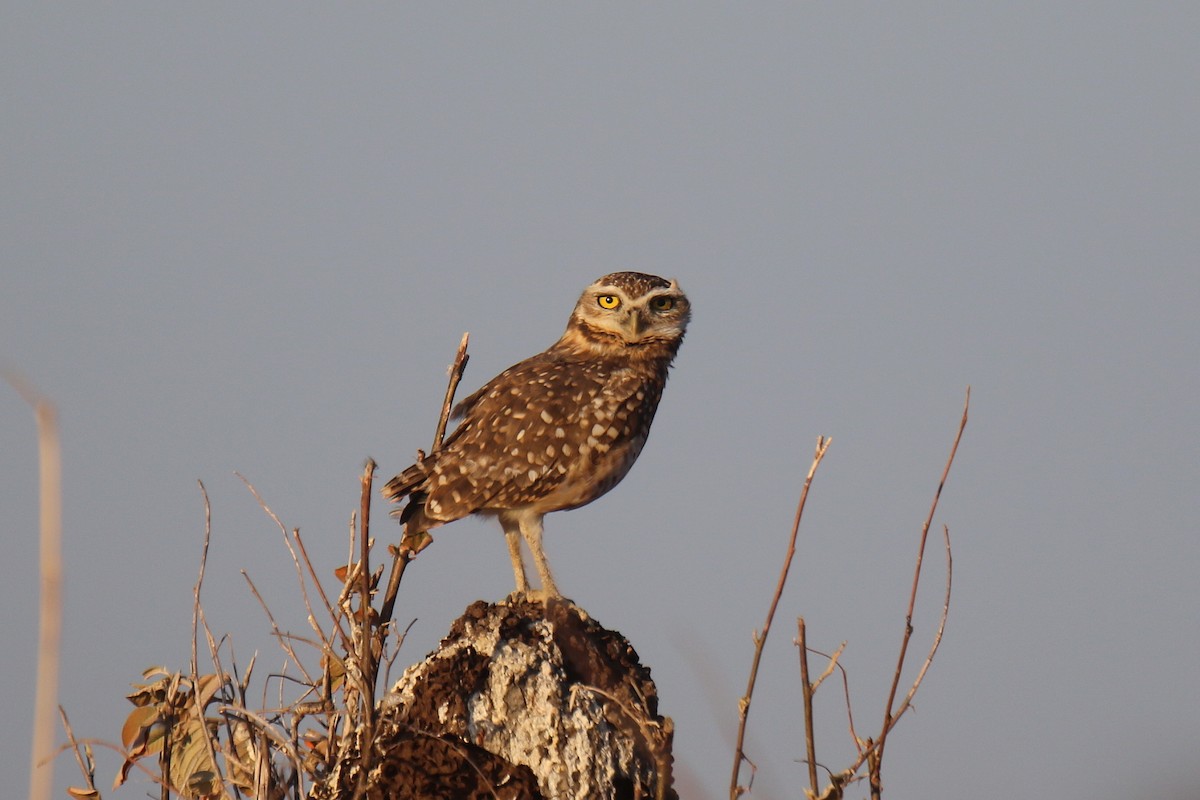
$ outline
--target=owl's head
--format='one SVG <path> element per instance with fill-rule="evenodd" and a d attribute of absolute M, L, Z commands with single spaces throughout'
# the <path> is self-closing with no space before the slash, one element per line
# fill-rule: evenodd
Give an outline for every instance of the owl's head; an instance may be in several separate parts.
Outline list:
<path fill-rule="evenodd" d="M 575 308 L 568 329 L 568 337 L 574 332 L 588 345 L 588 349 L 617 346 L 650 348 L 665 346 L 673 353 L 681 341 L 690 317 L 690 303 L 675 281 L 637 272 L 616 272 L 598 279 L 584 291 Z"/>

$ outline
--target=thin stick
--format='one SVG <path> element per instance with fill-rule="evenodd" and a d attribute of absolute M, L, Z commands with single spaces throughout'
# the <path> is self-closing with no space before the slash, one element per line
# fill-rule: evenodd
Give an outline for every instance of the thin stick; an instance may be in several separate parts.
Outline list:
<path fill-rule="evenodd" d="M 191 664 L 192 676 L 194 680 L 198 674 L 198 639 L 200 608 L 200 595 L 206 569 L 206 565 L 211 536 L 211 504 L 205 487 L 202 481 L 197 481 L 203 499 L 205 518 L 205 531 L 198 575 L 194 588 L 193 597 Z"/>
<path fill-rule="evenodd" d="M 945 592 L 941 617 L 932 644 L 925 660 L 906 696 L 894 714 L 893 726 L 900 716 L 911 706 L 911 702 L 920 686 L 931 663 L 940 645 L 948 616 L 951 595 L 953 563 L 948 527 L 943 524 L 943 533 L 947 572 Z"/>
<path fill-rule="evenodd" d="M 205 531 L 197 580 L 194 587 L 193 601 L 191 653 L 191 695 L 197 720 L 204 720 L 204 709 L 200 696 L 200 683 L 198 667 L 198 633 L 201 610 L 200 596 L 206 569 L 207 558 L 211 537 L 211 505 L 203 482 L 197 480 L 204 501 L 205 521 Z M 217 758 L 212 738 L 208 736 L 200 736 L 205 744 L 210 762 L 215 773 L 215 784 L 223 787 L 225 783 Z M 224 684 L 225 676 L 221 673 L 218 678 Z"/>
<path fill-rule="evenodd" d="M 235 475 L 242 481 L 256 499 L 260 506 L 276 524 L 283 535 L 285 546 L 289 551 L 296 573 L 299 587 L 304 605 L 308 614 L 307 619 L 319 638 L 323 640 L 327 638 L 316 620 L 308 594 L 298 554 L 289 537 L 287 529 L 278 517 L 269 507 L 253 485 L 239 472 L 235 471 Z M 294 530 L 298 539 L 298 528 Z"/>
<path fill-rule="evenodd" d="M 359 619 L 351 625 L 358 628 L 358 667 L 362 675 L 362 693 L 364 733 L 364 743 L 368 743 L 363 750 L 362 770 L 367 773 L 371 766 L 370 760 L 371 748 L 370 743 L 374 742 L 375 709 L 374 704 L 376 678 L 378 671 L 378 660 L 374 655 L 375 636 L 370 587 L 371 579 L 369 564 L 370 541 L 369 528 L 369 516 L 373 475 L 376 465 L 372 459 L 368 459 L 361 479 L 360 524 L 360 562 L 359 566 L 360 590 Z"/>
<path fill-rule="evenodd" d="M 59 706 L 59 714 L 69 743 L 76 761 L 82 772 L 86 781 L 87 789 L 99 797 L 94 783 L 95 775 L 95 764 L 90 745 L 82 742 L 83 752 L 80 752 L 81 743 L 76 737 L 64 708 Z"/>
<path fill-rule="evenodd" d="M 412 556 L 411 552 L 405 547 L 388 547 L 393 556 L 393 560 L 387 586 L 386 585 L 384 600 L 379 617 L 380 627 L 385 626 L 390 623 L 394 612 L 395 601 L 403 574 Z"/>
<path fill-rule="evenodd" d="M 384 681 L 385 685 L 391 685 L 391 670 L 395 660 L 409 632 L 418 619 L 414 618 L 408 624 L 404 630 L 397 636 L 392 648 L 390 654 L 386 656 L 386 665 L 384 677 Z"/>
<path fill-rule="evenodd" d="M 800 665 L 805 731 L 806 752 L 809 776 L 814 797 L 819 790 L 816 759 L 813 714 L 813 695 L 814 687 L 810 682 L 807 654 L 806 625 L 803 617 L 797 617 L 798 630 L 797 643 L 800 653 Z"/>
<path fill-rule="evenodd" d="M 286 547 L 289 551 L 296 571 L 303 601 L 308 612 L 310 625 L 314 627 L 322 640 L 326 638 L 323 632 L 316 623 L 307 591 L 299 556 L 283 522 L 266 503 L 254 485 L 240 472 L 234 471 L 235 476 L 239 478 L 251 493 L 264 511 L 280 530 Z M 296 664 L 306 679 L 312 680 L 292 648 L 287 645 L 265 602 L 250 579 L 247 571 L 241 570 L 260 604 L 267 614 L 276 637 L 287 654 Z"/>
<path fill-rule="evenodd" d="M 455 393 L 469 358 L 467 351 L 469 332 L 465 332 L 460 342 L 455 359 L 451 367 L 449 381 L 442 408 L 431 452 L 435 452 L 441 447 L 452 410 Z"/>
<path fill-rule="evenodd" d="M 301 764 L 303 760 L 290 741 L 281 733 L 265 718 L 241 706 L 221 705 L 215 710 L 223 716 L 230 715 L 237 716 L 256 727 L 281 749 L 293 764 Z"/>
<path fill-rule="evenodd" d="M 61 493 L 61 449 L 56 407 L 18 374 L 4 371 L 6 380 L 34 410 L 37 430 L 39 461 L 39 566 L 40 573 L 38 666 L 36 678 L 29 789 L 29 800 L 49 800 L 53 790 L 53 759 L 62 622 Z"/>
<path fill-rule="evenodd" d="M 848 642 L 843 641 L 832 655 L 812 648 L 812 652 L 829 659 L 829 665 L 814 684 L 814 690 L 836 669 L 841 673 L 842 679 L 844 699 L 848 718 L 849 730 L 852 739 L 855 743 L 857 751 L 861 754 L 863 749 L 863 742 L 857 735 L 854 724 L 850 695 L 848 672 L 838 661 Z"/>
<path fill-rule="evenodd" d="M 889 729 L 894 728 L 903 714 L 912 707 L 912 700 L 923 681 L 942 640 L 948 615 L 952 584 L 952 570 L 953 566 L 948 527 L 943 526 L 943 534 L 947 563 L 947 580 L 942 612 L 936 634 L 921 668 L 906 696 L 893 715 Z M 852 714 L 850 714 L 850 732 L 859 750 L 859 758 L 842 774 L 853 775 L 865 761 L 872 770 L 878 769 L 879 763 L 877 758 L 880 745 L 883 741 L 882 734 L 880 740 L 860 740 L 854 730 Z M 848 714 L 850 709 L 848 679 L 844 668 L 839 663 L 837 667 L 842 671 Z"/>
<path fill-rule="evenodd" d="M 346 633 L 341 624 L 340 615 L 331 604 L 309 557 L 304 543 L 298 528 L 293 528 L 292 535 L 298 550 L 313 583 L 332 620 L 333 627 L 344 647 L 349 648 L 350 644 Z M 326 642 L 326 647 L 331 647 L 332 643 Z M 322 639 L 326 638 L 322 633 Z"/>
<path fill-rule="evenodd" d="M 360 525 L 359 532 L 360 560 L 359 558 L 360 601 L 359 610 L 361 617 L 359 622 L 362 635 L 359 642 L 360 648 L 359 657 L 363 668 L 367 670 L 366 676 L 368 684 L 373 684 L 374 672 L 369 669 L 372 640 L 372 626 L 370 618 L 371 607 L 370 542 L 369 534 L 370 492 L 376 463 L 368 457 L 361 479 L 361 489 L 359 519 Z"/>
<path fill-rule="evenodd" d="M 443 443 L 446 429 L 452 412 L 455 394 L 469 359 L 467 348 L 469 340 L 469 332 L 465 332 L 460 342 L 454 361 L 451 366 L 449 380 L 434 438 L 434 443 L 431 452 L 436 452 Z M 379 616 L 379 627 L 383 628 L 391 622 L 393 616 L 395 601 L 402 576 L 414 554 L 402 545 L 392 550 L 393 559 L 381 609 Z"/>
<path fill-rule="evenodd" d="M 839 661 L 840 657 L 846 646 L 847 642 L 843 641 L 831 656 L 810 647 L 808 651 L 829 659 L 827 666 L 820 676 L 812 683 L 814 693 L 823 682 L 827 678 L 831 675 L 835 669 L 840 667 Z"/>
<path fill-rule="evenodd" d="M 748 715 L 761 659 L 767 637 L 786 582 L 791 563 L 794 556 L 799 527 L 807 497 L 814 475 L 831 442 L 830 438 L 818 437 L 814 458 L 804 482 L 797 507 L 788 548 L 777 586 L 762 630 L 754 635 L 755 648 L 746 691 L 739 703 L 739 723 L 729 790 L 731 800 L 735 800 L 742 792 L 738 782 L 741 764 L 746 758 L 744 751 L 745 735 Z"/>
<path fill-rule="evenodd" d="M 310 686 L 315 683 L 296 654 L 291 644 L 292 638 L 280 629 L 271 611 L 246 570 L 239 570 L 247 583 L 253 595 L 260 605 L 267 617 L 272 629 L 272 633 L 285 653 L 296 665 Z"/>
<path fill-rule="evenodd" d="M 970 396 L 970 388 L 968 386 L 961 420 L 949 455 L 927 516 L 922 528 L 905 621 L 905 629 L 900 648 L 897 664 L 889 691 L 881 733 L 875 748 L 876 756 L 871 778 L 871 787 L 872 795 L 877 797 L 881 791 L 878 770 L 881 765 L 887 735 L 894 723 L 893 706 L 905 660 L 907 649 L 913 633 L 912 621 L 923 562 L 923 557 L 929 529 L 968 420 Z"/>

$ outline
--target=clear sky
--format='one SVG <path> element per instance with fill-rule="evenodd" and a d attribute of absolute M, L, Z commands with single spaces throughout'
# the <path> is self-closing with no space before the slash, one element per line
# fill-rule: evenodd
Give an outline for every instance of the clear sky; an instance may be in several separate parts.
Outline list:
<path fill-rule="evenodd" d="M 365 457 L 390 476 L 431 440 L 449 361 L 463 331 L 473 334 L 464 392 L 556 339 L 581 288 L 608 271 L 631 269 L 676 277 L 694 303 L 694 318 L 642 458 L 622 486 L 588 508 L 547 517 L 547 549 L 563 592 L 632 642 L 657 679 L 664 712 L 675 718 L 679 786 L 688 798 L 725 797 L 738 702 L 817 435 L 834 437 L 813 493 L 751 716 L 749 753 L 757 764 L 756 797 L 798 797 L 805 771 L 793 619 L 806 616 L 811 645 L 830 650 L 844 639 L 859 732 L 878 724 L 900 634 L 916 541 L 970 384 L 973 414 L 938 517 L 955 540 L 955 595 L 942 652 L 887 750 L 887 797 L 1195 797 L 1200 623 L 1200 313 L 1200 5 L 1022 2 L 1000 4 L 662 4 L 345 5 L 9 4 L 0 27 L 0 362 L 19 370 L 59 403 L 65 462 L 66 618 L 61 698 L 80 736 L 118 740 L 128 684 L 150 665 L 187 666 L 191 599 L 204 522 L 198 478 L 212 495 L 214 525 L 205 604 L 213 629 L 233 635 L 239 659 L 278 669 L 283 659 L 238 570 L 248 570 L 286 627 L 304 629 L 291 563 L 276 529 L 233 473 L 245 474 L 287 526 L 298 526 L 326 576 L 343 556 Z M 26 774 L 36 640 L 36 451 L 32 412 L 6 388 L 0 400 L 1 773 Z M 498 525 L 472 519 L 444 529 L 406 577 L 397 617 L 417 620 L 400 661 L 421 659 L 470 601 L 504 597 L 513 581 Z M 818 694 L 818 759 L 837 769 L 851 754 L 839 691 Z M 941 595 L 941 555 L 933 549 L 913 647 L 927 647 Z M 79 780 L 66 756 L 57 761 L 59 787 Z M 377 498 L 376 536 L 392 534 Z M 103 785 L 119 761 L 102 751 Z"/>

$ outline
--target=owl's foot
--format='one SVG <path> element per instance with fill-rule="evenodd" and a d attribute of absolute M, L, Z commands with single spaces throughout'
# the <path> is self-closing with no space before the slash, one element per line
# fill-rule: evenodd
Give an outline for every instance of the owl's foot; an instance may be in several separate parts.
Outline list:
<path fill-rule="evenodd" d="M 507 596 L 504 603 L 510 605 L 521 603 L 535 603 L 543 605 L 548 605 L 555 602 L 562 602 L 571 603 L 556 590 L 552 591 L 545 589 L 534 589 L 526 587 L 525 589 L 519 589 Z"/>

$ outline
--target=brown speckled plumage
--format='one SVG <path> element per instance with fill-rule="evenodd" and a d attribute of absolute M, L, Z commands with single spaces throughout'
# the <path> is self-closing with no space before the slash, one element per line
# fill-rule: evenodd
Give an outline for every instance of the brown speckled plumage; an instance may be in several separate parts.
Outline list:
<path fill-rule="evenodd" d="M 455 415 L 463 420 L 438 451 L 394 477 L 383 490 L 391 501 L 410 498 L 400 517 L 413 530 L 427 530 L 474 513 L 497 515 L 506 533 L 519 592 L 528 592 L 517 535 L 528 541 L 546 593 L 558 595 L 541 547 L 541 519 L 548 512 L 579 507 L 605 494 L 626 475 L 645 443 L 672 361 L 682 341 L 691 307 L 675 282 L 642 273 L 620 272 L 602 277 L 586 289 L 577 304 L 562 338 L 548 349 L 509 368 L 457 405 Z"/>

